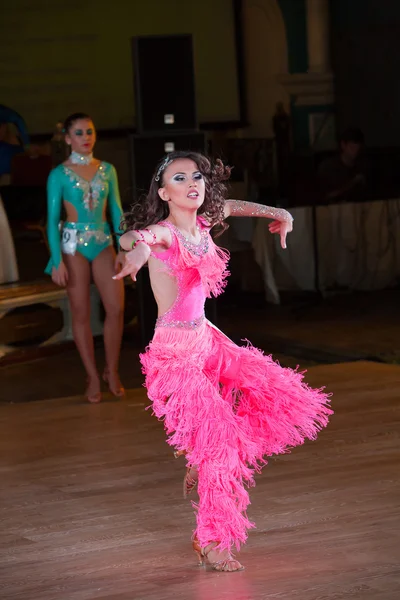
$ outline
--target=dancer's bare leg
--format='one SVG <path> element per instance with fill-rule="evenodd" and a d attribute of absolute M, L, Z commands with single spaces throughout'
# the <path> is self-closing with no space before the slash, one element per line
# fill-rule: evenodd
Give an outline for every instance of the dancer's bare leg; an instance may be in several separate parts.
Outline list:
<path fill-rule="evenodd" d="M 86 393 L 89 401 L 96 402 L 100 401 L 100 395 L 101 387 L 95 361 L 93 337 L 90 325 L 90 266 L 88 261 L 78 252 L 74 255 L 63 255 L 63 259 L 66 265 L 68 272 L 68 278 L 67 291 L 71 309 L 73 334 L 76 345 L 87 374 L 88 381 L 88 385 Z"/>
<path fill-rule="evenodd" d="M 120 352 L 123 329 L 124 307 L 124 285 L 122 280 L 113 280 L 112 278 L 115 274 L 114 264 L 116 255 L 114 250 L 111 246 L 101 252 L 93 261 L 92 266 L 93 278 L 100 295 L 105 311 L 104 334 L 104 340 L 106 360 L 106 377 L 111 391 L 114 395 L 121 396 L 123 393 L 123 388 L 120 381 L 118 372 Z"/>

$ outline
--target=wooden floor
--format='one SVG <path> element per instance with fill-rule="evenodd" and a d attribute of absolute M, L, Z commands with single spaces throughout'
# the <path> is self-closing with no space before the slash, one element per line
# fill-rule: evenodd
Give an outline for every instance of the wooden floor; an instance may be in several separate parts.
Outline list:
<path fill-rule="evenodd" d="M 147 403 L 143 389 L 132 390 L 122 403 L 109 399 L 99 406 L 86 405 L 79 397 L 0 406 L 0 600 L 260 600 L 400 600 L 399 456 L 400 410 L 400 367 L 371 363 L 353 363 L 312 368 L 307 381 L 318 386 L 325 383 L 335 393 L 333 405 L 336 412 L 328 429 L 317 440 L 269 462 L 252 493 L 250 517 L 258 523 L 241 555 L 246 571 L 232 574 L 208 572 L 195 566 L 195 557 L 191 555 L 190 538 L 194 520 L 191 504 L 180 499 L 184 460 L 173 459 L 160 424 L 144 408 Z"/>

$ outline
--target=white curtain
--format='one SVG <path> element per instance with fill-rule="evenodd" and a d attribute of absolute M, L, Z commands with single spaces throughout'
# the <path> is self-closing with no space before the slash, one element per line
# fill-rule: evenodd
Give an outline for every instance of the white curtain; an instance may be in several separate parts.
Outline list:
<path fill-rule="evenodd" d="M 1 197 L 0 198 L 0 284 L 18 281 L 19 277 L 17 264 L 14 245 L 12 236 L 8 221 L 7 215 L 5 211 Z"/>

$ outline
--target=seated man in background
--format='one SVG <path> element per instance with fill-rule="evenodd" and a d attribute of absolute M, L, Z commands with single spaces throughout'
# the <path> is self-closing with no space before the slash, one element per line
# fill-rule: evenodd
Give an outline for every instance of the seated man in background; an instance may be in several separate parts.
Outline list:
<path fill-rule="evenodd" d="M 367 194 L 365 174 L 360 158 L 361 152 L 364 146 L 364 136 L 360 129 L 349 129 L 343 133 L 340 139 L 339 153 L 335 156 L 327 159 L 321 163 L 318 172 L 320 183 L 325 201 L 330 202 L 346 202 L 357 201 L 365 199 Z"/>

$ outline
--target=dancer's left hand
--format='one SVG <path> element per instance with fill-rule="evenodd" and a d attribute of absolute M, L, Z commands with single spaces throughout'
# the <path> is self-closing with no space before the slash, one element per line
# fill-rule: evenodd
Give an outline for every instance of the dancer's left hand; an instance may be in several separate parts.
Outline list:
<path fill-rule="evenodd" d="M 269 229 L 270 233 L 274 234 L 275 233 L 280 235 L 281 241 L 281 247 L 286 250 L 286 240 L 287 234 L 293 230 L 293 222 L 273 220 L 269 225 Z"/>
<path fill-rule="evenodd" d="M 116 274 L 120 272 L 124 266 L 125 264 L 125 253 L 123 252 L 119 252 L 116 257 L 115 259 L 114 268 Z"/>

